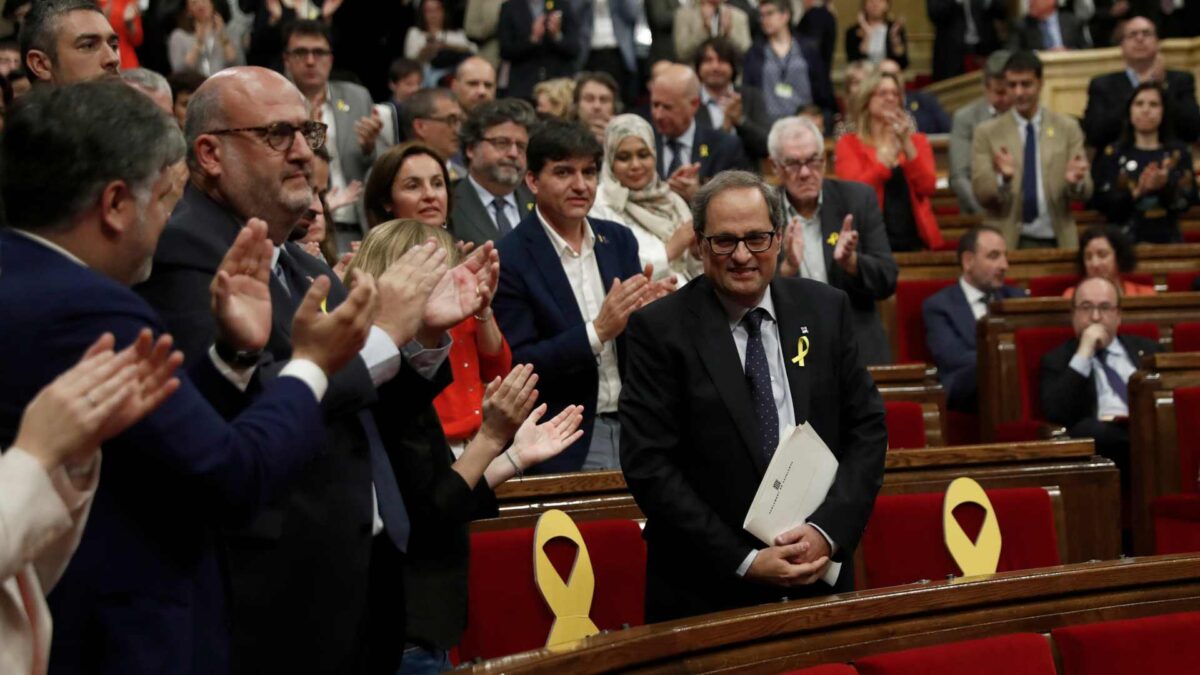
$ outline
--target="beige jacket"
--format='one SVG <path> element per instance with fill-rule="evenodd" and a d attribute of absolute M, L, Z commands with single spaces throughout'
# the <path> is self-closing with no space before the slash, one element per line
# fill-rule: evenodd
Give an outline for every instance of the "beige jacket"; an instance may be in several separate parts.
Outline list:
<path fill-rule="evenodd" d="M 42 675 L 46 672 L 51 636 L 51 618 L 44 598 L 63 573 L 80 540 L 99 475 L 98 469 L 93 471 L 87 486 L 81 491 L 75 490 L 62 467 L 49 476 L 38 461 L 26 452 L 14 448 L 0 456 L 0 673 L 7 675 Z"/>
<path fill-rule="evenodd" d="M 972 143 L 971 184 L 976 198 L 985 211 L 987 223 L 1000 229 L 1004 234 L 1009 250 L 1015 250 L 1019 239 L 1023 167 L 1023 141 L 1014 115 L 1011 111 L 977 125 Z M 1079 184 L 1068 184 L 1065 177 L 1068 161 L 1077 154 L 1085 157 L 1083 134 L 1077 120 L 1041 107 L 1042 120 L 1038 138 L 1039 157 L 1042 163 L 1042 180 L 1046 203 L 1059 248 L 1078 249 L 1078 235 L 1070 207 L 1071 200 L 1088 200 L 1094 187 L 1089 172 Z M 1014 178 L 1007 184 L 998 182 L 992 155 L 1002 147 L 1007 148 L 1014 160 Z"/>
<path fill-rule="evenodd" d="M 468 0 L 465 12 L 464 23 L 464 33 L 479 46 L 478 55 L 486 59 L 499 71 L 500 65 L 500 57 L 498 37 L 497 32 L 502 1 L 496 0 Z"/>
<path fill-rule="evenodd" d="M 674 18 L 673 34 L 676 52 L 676 62 L 691 65 L 700 45 L 712 35 L 704 21 L 701 9 L 697 4 L 678 10 Z M 751 37 L 748 17 L 741 9 L 723 3 L 720 8 L 731 13 L 731 28 L 728 37 L 731 43 L 740 55 L 744 55 L 751 46 Z"/>

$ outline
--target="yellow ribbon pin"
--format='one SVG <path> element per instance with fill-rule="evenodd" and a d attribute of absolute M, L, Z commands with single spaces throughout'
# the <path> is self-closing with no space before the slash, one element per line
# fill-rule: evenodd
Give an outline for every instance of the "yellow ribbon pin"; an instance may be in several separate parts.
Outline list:
<path fill-rule="evenodd" d="M 535 581 L 547 604 L 556 616 L 545 645 L 549 647 L 572 642 L 600 632 L 589 616 L 595 587 L 595 577 L 589 554 L 582 536 L 574 521 L 562 510 L 552 509 L 545 512 L 538 520 L 535 530 Z M 555 537 L 563 537 L 576 544 L 578 549 L 573 567 L 565 583 L 551 562 L 544 549 L 545 545 Z"/>
<path fill-rule="evenodd" d="M 707 158 L 709 154 L 708 146 L 705 144 L 701 144 L 700 149 L 700 156 L 703 158 Z"/>
<path fill-rule="evenodd" d="M 832 232 L 827 239 L 827 243 L 832 246 L 836 245 L 839 239 L 839 232 Z"/>
<path fill-rule="evenodd" d="M 1051 126 L 1049 129 L 1048 127 L 1046 133 L 1048 137 L 1054 137 L 1055 133 L 1054 134 L 1054 130 Z"/>
<path fill-rule="evenodd" d="M 795 363 L 800 367 L 805 367 L 805 358 L 809 352 L 809 347 L 810 345 L 808 336 L 803 336 L 799 338 L 797 348 L 798 353 L 790 362 Z"/>
<path fill-rule="evenodd" d="M 337 109 L 342 112 L 350 112 L 350 107 L 346 104 L 344 100 L 339 99 L 336 104 Z"/>
<path fill-rule="evenodd" d="M 529 201 L 526 205 L 526 210 L 528 211 L 532 211 L 534 207 L 534 203 Z"/>
<path fill-rule="evenodd" d="M 948 486 L 943 505 L 943 525 L 945 545 L 964 576 L 996 573 L 1002 546 L 1001 532 L 992 504 L 980 484 L 971 478 L 959 477 Z M 985 510 L 985 518 L 976 540 L 972 542 L 953 515 L 954 508 L 965 503 L 976 503 Z"/>
<path fill-rule="evenodd" d="M 554 4 L 553 0 L 548 0 L 545 5 L 545 9 L 548 11 L 553 11 L 554 9 Z"/>

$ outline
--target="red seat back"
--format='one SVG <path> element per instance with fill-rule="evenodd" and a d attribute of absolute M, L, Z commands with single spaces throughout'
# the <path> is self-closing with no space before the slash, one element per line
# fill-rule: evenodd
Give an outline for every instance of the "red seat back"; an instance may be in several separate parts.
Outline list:
<path fill-rule="evenodd" d="M 787 671 L 781 675 L 859 675 L 853 666 L 845 664 L 826 664 L 797 670 Z"/>
<path fill-rule="evenodd" d="M 1150 507 L 1153 515 L 1156 555 L 1180 553 L 1200 552 L 1200 493 L 1192 492 L 1162 496 L 1154 499 Z"/>
<path fill-rule="evenodd" d="M 1029 296 L 1034 297 L 1060 297 L 1067 289 L 1076 285 L 1080 280 L 1078 275 L 1070 274 L 1068 275 L 1052 275 L 1030 278 L 1028 282 Z"/>
<path fill-rule="evenodd" d="M 460 660 L 487 659 L 544 647 L 554 616 L 536 586 L 534 572 L 534 528 L 522 529 L 472 533 L 471 538 L 468 626 L 459 647 Z M 595 586 L 590 616 L 599 629 L 620 630 L 625 624 L 636 625 L 644 624 L 644 605 L 646 553 L 640 527 L 632 520 L 578 522 L 594 570 Z M 546 547 L 550 559 L 565 578 L 569 572 L 575 546 L 554 539 Z"/>
<path fill-rule="evenodd" d="M 1022 405 L 1022 420 L 1042 420 L 1040 393 L 1040 371 L 1042 356 L 1075 337 L 1071 326 L 1052 326 L 1047 327 L 1022 328 L 1015 331 L 1014 338 L 1018 364 L 1019 393 Z"/>
<path fill-rule="evenodd" d="M 1059 651 L 1063 675 L 1100 675 L 1137 673 L 1141 675 L 1173 675 L 1196 671 L 1200 663 L 1200 612 L 1189 612 L 1065 627 L 1052 630 L 1052 638 Z"/>
<path fill-rule="evenodd" d="M 961 573 L 944 544 L 942 521 L 943 492 L 904 495 L 879 495 L 862 540 L 865 579 L 859 580 L 860 588 L 876 588 L 911 583 L 924 579 L 936 580 Z M 1060 565 L 1053 509 L 1048 492 L 1040 487 L 986 490 L 1001 529 L 1002 545 L 998 571 L 1006 571 Z M 959 507 L 966 534 L 973 539 L 982 521 L 983 511 L 977 507 Z"/>
<path fill-rule="evenodd" d="M 1173 350 L 1176 352 L 1189 352 L 1200 351 L 1200 322 L 1186 322 L 1173 325 Z"/>
<path fill-rule="evenodd" d="M 1178 443 L 1180 478 L 1180 491 L 1186 493 L 1198 492 L 1198 472 L 1200 472 L 1200 426 L 1197 422 L 1200 418 L 1200 387 L 1177 388 L 1174 392 L 1174 399 L 1176 418 L 1176 431 Z"/>
<path fill-rule="evenodd" d="M 888 433 L 888 449 L 900 449 L 923 448 L 927 446 L 923 411 L 919 403 L 908 401 L 886 401 L 885 406 L 885 417 Z"/>
<path fill-rule="evenodd" d="M 926 334 L 922 314 L 922 305 L 925 299 L 944 288 L 958 282 L 957 279 L 938 279 L 922 280 L 901 280 L 897 283 L 895 295 L 896 319 L 896 329 L 898 333 L 898 348 L 896 356 L 896 363 L 932 363 L 933 359 L 926 344 Z"/>
<path fill-rule="evenodd" d="M 1167 292 L 1190 292 L 1192 289 L 1192 284 L 1197 276 L 1200 276 L 1200 272 L 1196 271 L 1188 271 L 1184 272 L 1171 272 L 1167 274 Z"/>
<path fill-rule="evenodd" d="M 1031 633 L 1014 634 L 938 645 L 873 656 L 857 660 L 855 664 L 859 675 L 957 675 L 965 672 L 974 675 L 1006 675 L 1017 673 L 1024 675 L 1057 675 L 1051 650 L 1047 638 Z"/>

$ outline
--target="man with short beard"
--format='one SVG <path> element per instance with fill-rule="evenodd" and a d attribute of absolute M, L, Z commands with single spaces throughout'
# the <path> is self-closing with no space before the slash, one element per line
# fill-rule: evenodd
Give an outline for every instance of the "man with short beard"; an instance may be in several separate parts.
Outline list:
<path fill-rule="evenodd" d="M 27 17 L 19 36 L 22 59 L 34 80 L 59 86 L 67 84 L 118 75 L 120 64 L 119 40 L 105 16 L 92 0 L 44 0 L 34 4 Z"/>
<path fill-rule="evenodd" d="M 533 195 L 523 183 L 526 166 L 526 147 L 536 121 L 536 114 L 527 102 L 516 99 L 503 99 L 478 105 L 469 115 L 461 131 L 463 145 L 469 165 L 467 180 L 460 181 L 454 189 L 453 206 L 448 225 L 450 231 L 457 239 L 478 244 L 500 239 L 515 227 L 533 208 Z"/>

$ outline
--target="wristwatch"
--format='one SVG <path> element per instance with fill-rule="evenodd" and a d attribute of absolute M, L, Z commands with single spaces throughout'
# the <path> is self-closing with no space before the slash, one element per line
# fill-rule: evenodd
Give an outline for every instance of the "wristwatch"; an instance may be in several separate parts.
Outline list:
<path fill-rule="evenodd" d="M 251 352 L 238 350 L 217 340 L 214 345 L 217 356 L 228 365 L 235 369 L 244 369 L 256 366 L 263 353 L 263 349 Z"/>

